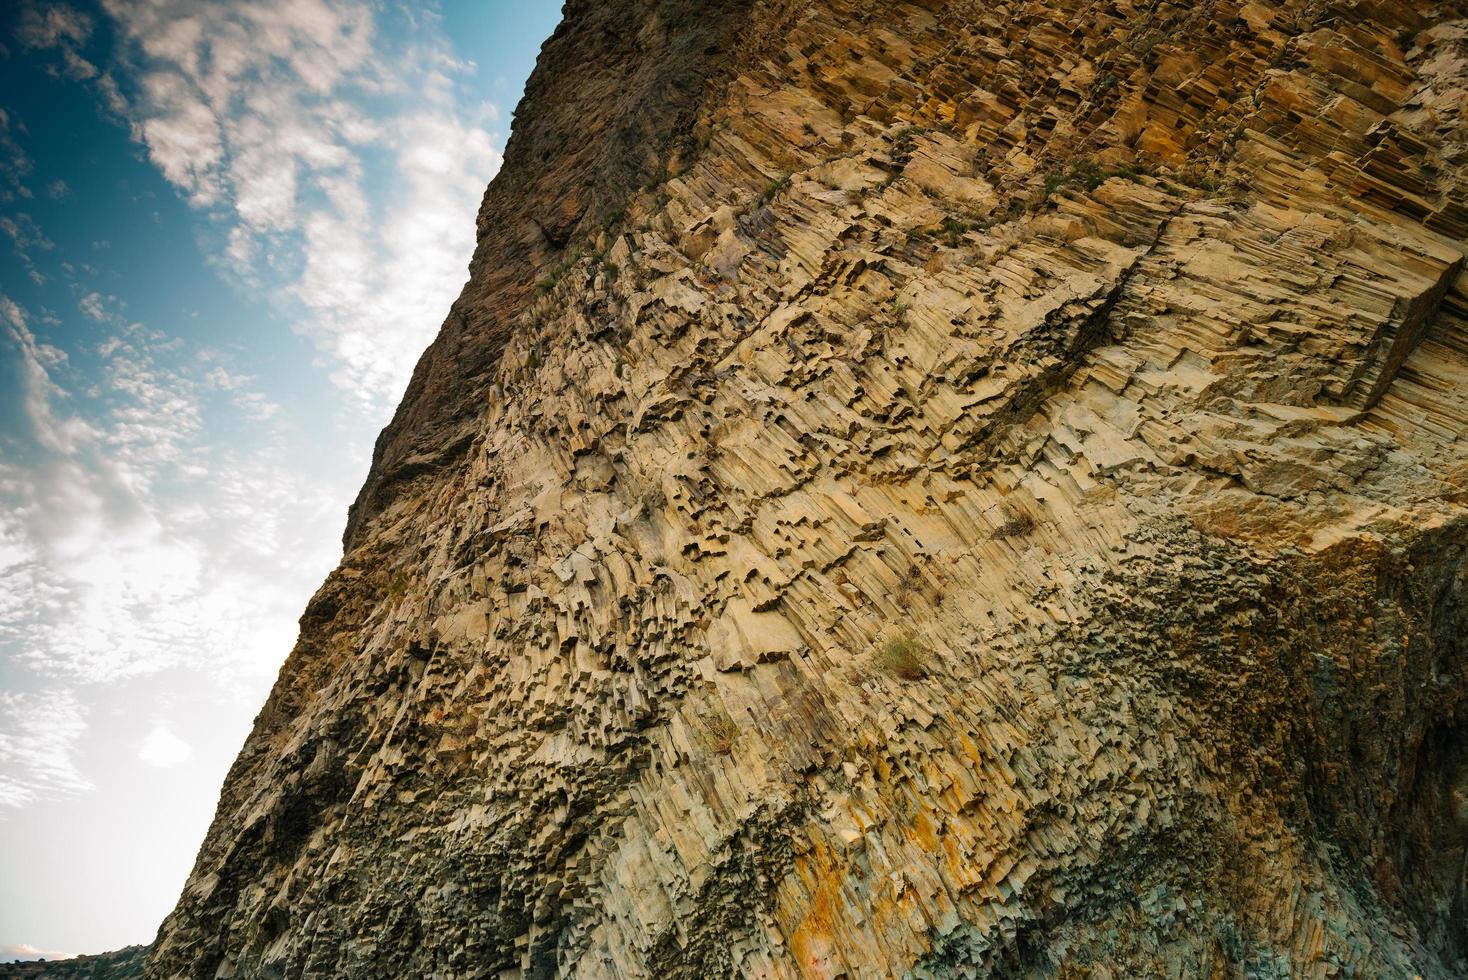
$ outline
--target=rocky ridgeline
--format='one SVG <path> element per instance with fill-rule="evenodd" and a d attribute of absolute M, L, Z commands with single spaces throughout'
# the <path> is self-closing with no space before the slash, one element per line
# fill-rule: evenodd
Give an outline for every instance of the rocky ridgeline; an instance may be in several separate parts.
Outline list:
<path fill-rule="evenodd" d="M 1468 602 L 1468 279 L 1461 270 L 1468 227 L 1468 12 L 1452 4 L 1400 2 L 650 2 L 573 0 L 528 89 L 502 171 L 486 196 L 472 278 L 419 369 L 351 517 L 344 560 L 306 609 L 301 637 L 225 786 L 216 821 L 149 963 L 149 977 L 837 978 L 917 977 L 1444 978 L 1468 975 Z"/>
<path fill-rule="evenodd" d="M 0 964 L 0 980 L 141 980 L 144 976 L 144 967 L 149 950 L 148 946 L 136 945 L 113 952 L 94 955 L 84 955 L 59 960 L 17 961 Z"/>

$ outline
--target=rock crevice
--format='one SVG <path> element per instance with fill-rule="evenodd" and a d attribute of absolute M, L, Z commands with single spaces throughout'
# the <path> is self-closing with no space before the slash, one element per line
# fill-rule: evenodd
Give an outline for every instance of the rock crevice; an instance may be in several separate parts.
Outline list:
<path fill-rule="evenodd" d="M 487 192 L 470 280 L 387 430 L 348 527 L 343 563 L 307 606 L 300 639 L 233 770 L 187 888 L 152 948 L 149 977 L 1424 977 L 1465 976 L 1464 692 L 1468 692 L 1468 277 L 1464 273 L 1468 12 L 1451 3 L 753 0 L 718 4 L 571 2 L 532 79 L 500 174 Z"/>

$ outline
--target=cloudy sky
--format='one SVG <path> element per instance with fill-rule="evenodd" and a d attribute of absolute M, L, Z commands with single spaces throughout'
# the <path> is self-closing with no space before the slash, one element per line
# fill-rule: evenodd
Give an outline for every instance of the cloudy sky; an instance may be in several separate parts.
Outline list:
<path fill-rule="evenodd" d="M 513 108 L 541 43 L 559 19 L 559 0 L 117 0 L 65 3 L 0 2 L 0 868 L 0 959 L 97 951 L 150 940 L 178 894 L 216 803 L 219 785 L 293 640 L 304 603 L 339 557 L 346 507 L 365 475 L 373 440 L 465 278 L 479 196 L 498 167 Z"/>

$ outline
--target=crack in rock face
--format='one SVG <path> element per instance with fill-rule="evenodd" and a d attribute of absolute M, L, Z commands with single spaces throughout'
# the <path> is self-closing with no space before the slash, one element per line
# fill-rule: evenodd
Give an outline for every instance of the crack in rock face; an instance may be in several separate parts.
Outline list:
<path fill-rule="evenodd" d="M 724 4 L 572 0 L 528 87 L 501 172 L 486 194 L 471 279 L 421 363 L 351 514 L 343 561 L 305 609 L 300 638 L 232 771 L 192 875 L 149 956 L 149 978 L 1232 978 L 1461 977 L 1468 969 L 1468 245 L 1468 12 L 1453 3 L 755 0 Z"/>

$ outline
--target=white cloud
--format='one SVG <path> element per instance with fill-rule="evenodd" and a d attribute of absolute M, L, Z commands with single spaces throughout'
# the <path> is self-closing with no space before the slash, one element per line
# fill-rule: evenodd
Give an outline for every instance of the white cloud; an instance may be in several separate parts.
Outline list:
<path fill-rule="evenodd" d="M 93 27 L 91 19 L 84 14 L 64 4 L 57 4 L 41 7 L 32 5 L 23 9 L 15 31 L 17 37 L 27 48 L 51 48 L 66 44 L 83 44 L 90 35 Z"/>
<path fill-rule="evenodd" d="M 66 399 L 65 393 L 51 380 L 50 369 L 66 357 L 54 348 L 38 342 L 28 326 L 24 312 L 9 298 L 0 293 L 0 313 L 8 333 L 18 350 L 23 404 L 35 438 L 45 448 L 58 453 L 70 453 L 76 440 L 89 436 L 90 428 L 79 419 L 62 420 L 52 411 L 53 403 Z"/>
<path fill-rule="evenodd" d="M 63 689 L 30 693 L 0 692 L 0 807 L 14 808 L 91 790 L 93 785 L 78 772 L 75 760 L 76 744 L 87 729 L 82 710 L 72 693 Z"/>
<path fill-rule="evenodd" d="M 13 661 L 48 676 L 96 683 L 180 666 L 205 670 L 223 679 L 235 674 L 268 677 L 292 643 L 300 605 L 339 553 L 331 529 L 340 518 L 340 488 L 310 483 L 295 471 L 274 439 L 249 452 L 218 446 L 203 421 L 202 399 L 222 377 L 235 386 L 223 393 L 249 423 L 273 416 L 276 407 L 250 388 L 244 375 L 190 376 L 185 369 L 205 375 L 211 359 L 183 357 L 175 341 L 132 323 L 102 346 L 103 368 L 96 398 L 85 405 L 60 381 L 68 376 L 65 355 L 35 338 L 20 307 L 0 295 L 0 313 L 19 372 L 21 407 L 32 447 L 23 463 L 0 456 L 0 649 L 10 648 Z"/>
<path fill-rule="evenodd" d="M 279 405 L 271 401 L 263 395 L 257 392 L 238 392 L 233 397 L 232 402 L 247 420 L 254 422 L 264 422 L 275 418 L 280 409 Z"/>
<path fill-rule="evenodd" d="M 105 322 L 109 320 L 109 315 L 104 306 L 102 298 L 98 292 L 91 292 L 78 300 L 78 308 L 89 318 L 98 322 Z"/>
<path fill-rule="evenodd" d="M 337 533 L 356 473 L 308 473 L 301 427 L 258 389 L 259 364 L 192 348 L 133 319 L 123 298 L 77 283 L 78 269 L 63 256 L 45 271 L 74 283 L 72 325 L 87 328 L 73 360 L 46 339 L 60 324 L 0 296 L 0 353 L 18 383 L 0 396 L 15 406 L 17 423 L 0 432 L 0 658 L 41 693 L 0 693 L 0 810 L 90 789 L 76 762 L 91 686 L 175 670 L 206 672 L 225 687 L 251 687 L 272 676 L 295 639 L 301 605 L 339 557 Z M 206 218 L 200 225 L 219 243 L 212 261 L 271 302 L 316 349 L 353 410 L 347 430 L 369 432 L 383 419 L 465 279 L 482 189 L 499 166 L 492 105 L 460 105 L 455 89 L 461 72 L 430 16 L 369 0 L 102 0 L 124 46 L 118 58 L 92 64 L 83 55 L 106 34 L 64 3 L 31 5 L 18 35 L 25 47 L 57 53 L 55 72 L 84 82 L 104 109 L 124 119 L 158 171 Z M 14 137 L 24 128 L 0 108 L 0 205 L 32 197 L 33 166 Z M 141 762 L 162 767 L 186 763 L 193 748 L 161 722 L 136 746 Z M 0 227 L 6 246 L 43 259 L 51 243 L 34 223 L 10 206 Z M 60 183 L 36 183 L 53 196 L 66 195 Z"/>
<path fill-rule="evenodd" d="M 166 724 L 160 722 L 155 725 L 145 738 L 139 750 L 138 756 L 144 763 L 157 768 L 174 768 L 192 760 L 194 753 L 193 746 L 179 738 Z"/>
<path fill-rule="evenodd" d="M 205 379 L 212 387 L 225 391 L 235 391 L 243 389 L 254 380 L 248 376 L 235 373 L 223 367 L 216 367 L 209 371 Z"/>
<path fill-rule="evenodd" d="M 22 129 L 18 120 L 13 121 L 10 115 L 4 108 L 0 108 L 0 203 L 7 203 L 18 198 L 29 198 L 33 196 L 23 181 L 33 172 L 33 164 L 14 136 L 13 130 Z"/>
<path fill-rule="evenodd" d="M 13 216 L 0 217 L 0 228 L 12 241 L 18 250 L 37 249 L 49 252 L 55 245 L 44 233 L 28 213 L 20 213 Z"/>
<path fill-rule="evenodd" d="M 24 943 L 0 945 L 0 960 L 8 961 L 17 959 L 24 960 L 35 960 L 40 959 L 55 960 L 72 958 L 75 954 L 43 949 Z"/>
<path fill-rule="evenodd" d="M 97 77 L 99 73 L 95 66 L 81 56 L 80 49 L 92 35 L 93 23 L 89 16 L 65 4 L 58 3 L 43 5 L 31 4 L 22 9 L 14 34 L 26 49 L 57 49 L 62 57 L 61 71 L 68 77 L 79 82 Z"/>
<path fill-rule="evenodd" d="M 384 27 L 392 11 L 357 0 L 276 0 L 247 4 L 192 0 L 106 0 L 105 7 L 134 46 L 138 96 L 134 104 L 134 132 L 159 170 L 193 204 L 223 221 L 227 242 L 217 258 L 246 284 L 271 283 L 274 298 L 326 355 L 336 382 L 381 415 L 399 397 L 411 368 L 462 285 L 474 243 L 474 213 L 501 158 L 487 127 L 497 117 L 492 105 L 462 106 L 455 100 L 454 76 L 465 71 L 427 19 Z M 382 181 L 398 191 L 384 199 Z"/>

